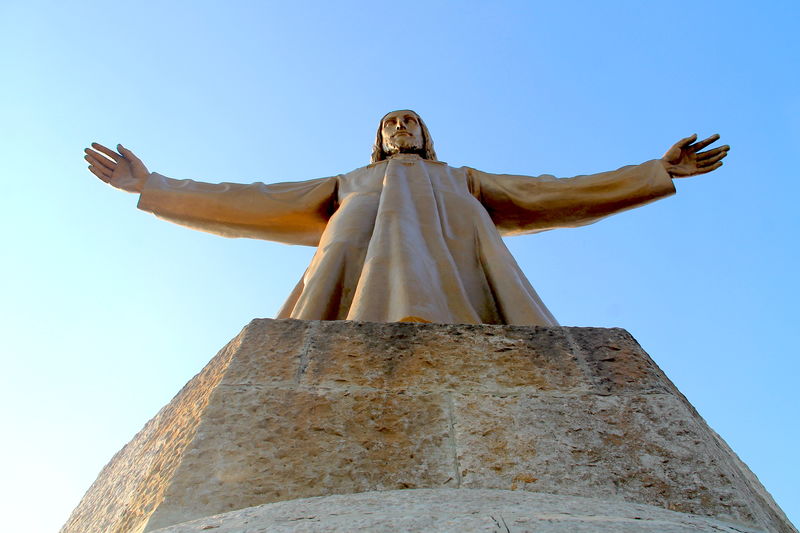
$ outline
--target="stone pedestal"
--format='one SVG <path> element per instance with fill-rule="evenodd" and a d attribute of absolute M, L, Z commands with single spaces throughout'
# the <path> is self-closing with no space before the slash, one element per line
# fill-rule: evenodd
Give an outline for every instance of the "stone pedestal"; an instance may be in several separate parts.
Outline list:
<path fill-rule="evenodd" d="M 492 489 L 412 489 L 372 492 L 301 499 L 262 505 L 182 523 L 157 530 L 153 533 L 326 533 L 347 533 L 358 531 L 373 533 L 430 532 L 465 533 L 479 532 L 500 533 L 761 533 L 765 531 L 696 515 L 681 513 L 647 505 L 572 496 Z"/>
<path fill-rule="evenodd" d="M 617 329 L 254 320 L 234 339 L 105 467 L 61 532 L 141 532 L 254 506 L 311 497 L 409 489 L 493 489 L 497 494 L 515 491 L 597 499 L 612 507 L 637 504 L 715 519 L 762 531 L 796 532 L 758 480 L 703 420 L 626 331 Z"/>

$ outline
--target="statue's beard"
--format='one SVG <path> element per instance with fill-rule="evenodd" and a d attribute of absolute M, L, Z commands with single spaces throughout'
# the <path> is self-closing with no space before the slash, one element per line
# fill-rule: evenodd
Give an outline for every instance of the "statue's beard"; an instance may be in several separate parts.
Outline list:
<path fill-rule="evenodd" d="M 402 138 L 401 143 L 397 143 L 392 140 L 390 140 L 384 143 L 384 151 L 390 155 L 399 154 L 415 154 L 422 155 L 424 151 L 423 147 L 414 142 L 408 143 L 402 141 L 408 140 L 412 139 Z"/>

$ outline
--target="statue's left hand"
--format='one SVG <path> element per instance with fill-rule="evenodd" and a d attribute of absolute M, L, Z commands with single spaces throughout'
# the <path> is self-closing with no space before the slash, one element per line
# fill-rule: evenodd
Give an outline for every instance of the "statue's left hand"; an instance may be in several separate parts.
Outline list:
<path fill-rule="evenodd" d="M 667 151 L 661 160 L 670 176 L 674 178 L 680 178 L 693 176 L 710 172 L 722 166 L 722 160 L 728 153 L 730 146 L 726 145 L 703 152 L 699 151 L 715 142 L 721 137 L 717 133 L 702 141 L 696 143 L 697 135 L 695 134 L 679 141 Z"/>
<path fill-rule="evenodd" d="M 134 193 L 141 193 L 150 174 L 143 162 L 132 152 L 120 144 L 116 146 L 120 151 L 116 152 L 98 143 L 92 143 L 92 148 L 86 148 L 84 157 L 89 164 L 89 170 L 101 180 L 121 190 Z"/>

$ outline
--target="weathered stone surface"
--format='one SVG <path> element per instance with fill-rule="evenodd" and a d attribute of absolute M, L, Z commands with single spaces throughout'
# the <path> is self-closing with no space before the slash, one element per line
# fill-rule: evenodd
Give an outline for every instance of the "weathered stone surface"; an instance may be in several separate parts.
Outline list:
<path fill-rule="evenodd" d="M 616 328 L 611 329 L 593 328 L 565 328 L 566 333 L 573 346 L 575 355 L 584 367 L 587 377 L 591 380 L 593 392 L 620 393 L 638 391 L 643 392 L 647 391 L 651 392 L 660 391 L 676 393 L 677 389 L 643 350 L 627 331 Z"/>
<path fill-rule="evenodd" d="M 65 532 L 138 532 L 143 530 L 155 509 L 161 504 L 164 492 L 177 467 L 195 436 L 196 429 L 209 398 L 217 386 L 227 368 L 234 353 L 241 351 L 244 339 L 248 332 L 247 328 L 235 338 L 156 415 L 123 449 L 119 451 L 103 469 L 67 522 L 61 530 Z"/>
<path fill-rule="evenodd" d="M 463 487 L 518 489 L 640 502 L 688 513 L 709 515 L 724 519 L 758 524 L 761 519 L 749 507 L 757 496 L 736 478 L 738 465 L 712 441 L 702 421 L 695 418 L 676 396 L 664 394 L 613 396 L 539 396 L 527 394 L 518 396 L 457 395 L 454 400 L 455 437 Z"/>
<path fill-rule="evenodd" d="M 468 489 L 420 489 L 331 496 L 280 502 L 209 517 L 161 529 L 153 533 L 196 533 L 210 531 L 217 533 L 343 532 L 362 531 L 377 533 L 416 532 L 441 532 L 464 533 L 470 532 L 603 533 L 753 533 L 766 531 L 726 523 L 710 518 L 676 512 L 646 505 L 587 498 L 515 491 Z"/>
<path fill-rule="evenodd" d="M 648 504 L 777 532 L 796 531 L 750 471 L 706 424 L 627 332 L 615 329 L 255 320 L 108 464 L 62 531 L 66 533 L 90 531 L 149 531 L 196 518 L 262 504 L 307 497 L 383 490 L 427 488 L 506 489 L 603 498 L 610 505 L 623 502 Z"/>
<path fill-rule="evenodd" d="M 584 388 L 590 386 L 573 355 L 564 331 L 559 328 L 525 327 L 492 327 L 465 325 L 424 325 L 381 323 L 355 323 L 343 329 L 340 322 L 319 322 L 318 331 L 309 346 L 307 366 L 301 382 L 313 385 L 333 386 L 346 384 L 391 390 L 469 390 L 496 391 L 523 388 L 542 390 Z"/>
<path fill-rule="evenodd" d="M 237 386 L 228 388 L 210 404 L 197 434 L 197 446 L 184 459 L 165 494 L 164 502 L 151 517 L 149 528 L 184 521 L 186 516 L 203 516 L 215 512 L 236 509 L 268 501 L 279 501 L 309 496 L 374 490 L 456 485 L 454 473 L 448 414 L 444 410 L 446 403 L 440 394 L 393 395 L 375 391 L 263 388 Z"/>
<path fill-rule="evenodd" d="M 313 335 L 313 323 L 304 323 L 299 321 L 283 320 L 259 321 L 257 320 L 245 327 L 240 335 L 245 340 L 237 345 L 234 364 L 229 364 L 224 373 L 221 385 L 242 385 L 253 384 L 288 383 L 296 381 L 301 357 L 306 352 L 306 345 L 310 342 Z"/>

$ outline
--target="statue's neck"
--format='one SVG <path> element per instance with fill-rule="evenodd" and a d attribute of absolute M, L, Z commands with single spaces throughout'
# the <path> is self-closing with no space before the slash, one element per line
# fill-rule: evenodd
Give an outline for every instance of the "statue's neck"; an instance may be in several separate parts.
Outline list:
<path fill-rule="evenodd" d="M 415 153 L 398 153 L 400 152 L 390 155 L 386 158 L 387 160 L 394 159 L 408 159 L 406 160 L 414 159 L 418 159 L 423 157 L 419 154 Z"/>
<path fill-rule="evenodd" d="M 394 152 L 387 155 L 387 159 L 393 158 L 397 156 L 410 155 L 415 155 L 420 157 L 424 159 L 424 153 L 425 155 L 424 149 L 418 148 L 405 148 Z"/>

